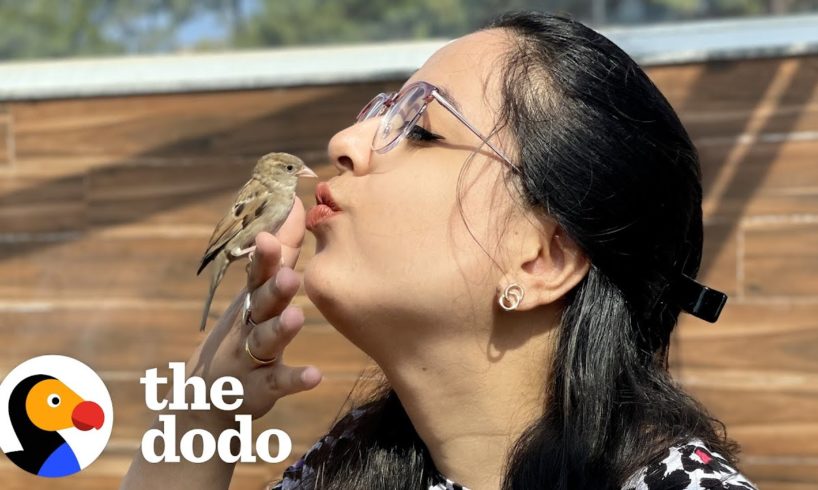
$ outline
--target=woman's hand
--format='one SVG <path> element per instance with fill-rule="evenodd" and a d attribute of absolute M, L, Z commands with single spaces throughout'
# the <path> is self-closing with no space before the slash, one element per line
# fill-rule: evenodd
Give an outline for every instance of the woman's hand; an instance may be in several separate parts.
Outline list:
<path fill-rule="evenodd" d="M 202 377 L 209 389 L 215 380 L 224 376 L 236 377 L 243 385 L 243 402 L 235 412 L 225 412 L 212 405 L 210 410 L 170 411 L 176 418 L 176 430 L 180 433 L 195 429 L 205 429 L 215 436 L 224 429 L 235 426 L 234 414 L 251 414 L 255 419 L 268 412 L 277 400 L 284 396 L 313 388 L 323 379 L 320 371 L 313 366 L 293 367 L 283 364 L 283 351 L 303 325 L 304 315 L 300 308 L 288 306 L 300 285 L 300 279 L 293 269 L 298 258 L 305 231 L 305 213 L 303 204 L 297 197 L 292 210 L 276 237 L 268 233 L 260 233 L 256 238 L 255 257 L 248 266 L 247 290 L 251 292 L 251 319 L 257 326 L 246 325 L 242 314 L 246 292 L 239 294 L 186 364 L 186 375 Z M 120 490 L 164 488 L 228 489 L 235 463 L 228 463 L 215 456 L 205 463 L 194 463 L 187 460 L 171 464 L 150 464 L 139 451 L 121 484 Z M 261 365 L 251 359 L 244 347 L 247 339 L 253 356 L 260 359 L 278 358 L 270 365 Z M 152 428 L 162 428 L 158 417 Z M 202 449 L 194 447 L 194 452 L 201 453 Z M 234 400 L 227 396 L 226 403 Z"/>
<path fill-rule="evenodd" d="M 314 366 L 293 367 L 283 364 L 283 351 L 304 324 L 304 313 L 299 307 L 288 306 L 300 285 L 300 278 L 293 270 L 299 255 L 305 232 L 305 211 L 302 201 L 296 197 L 291 213 L 276 235 L 262 232 L 256 236 L 256 247 L 253 259 L 247 266 L 247 289 L 239 294 L 187 363 L 187 376 L 195 375 L 203 378 L 208 387 L 219 377 L 231 376 L 240 380 L 244 389 L 243 403 L 234 413 L 251 414 L 254 419 L 266 414 L 280 397 L 314 388 L 323 379 L 320 371 Z M 233 413 L 221 412 L 211 405 L 211 410 L 197 415 L 209 418 L 210 425 L 233 426 Z M 255 325 L 245 324 L 243 316 L 246 291 L 250 291 L 250 318 Z M 272 364 L 260 365 L 247 353 L 247 347 L 256 359 L 265 360 L 276 359 Z"/>

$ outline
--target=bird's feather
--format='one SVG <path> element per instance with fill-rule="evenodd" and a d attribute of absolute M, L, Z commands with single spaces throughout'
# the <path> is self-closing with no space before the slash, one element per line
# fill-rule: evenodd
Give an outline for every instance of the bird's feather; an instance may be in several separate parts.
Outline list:
<path fill-rule="evenodd" d="M 287 218 L 295 202 L 296 185 L 298 177 L 318 177 L 297 157 L 284 153 L 269 153 L 260 158 L 257 162 L 250 179 L 238 192 L 231 207 L 215 227 L 199 265 L 197 275 L 210 264 L 212 271 L 211 281 L 202 316 L 200 330 L 204 330 L 213 296 L 229 265 L 240 257 L 252 252 L 255 236 L 263 231 L 275 234 Z"/>
<path fill-rule="evenodd" d="M 270 196 L 262 183 L 253 178 L 246 183 L 240 190 L 236 198 L 235 203 L 216 226 L 205 251 L 198 269 L 197 276 L 225 246 L 229 242 L 243 229 L 260 216 L 268 202 Z M 250 244 L 239 244 L 242 249 Z"/>

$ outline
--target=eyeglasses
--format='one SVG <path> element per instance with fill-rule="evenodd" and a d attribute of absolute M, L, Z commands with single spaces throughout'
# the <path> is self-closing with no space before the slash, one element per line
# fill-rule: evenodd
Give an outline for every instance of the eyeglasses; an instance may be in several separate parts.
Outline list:
<path fill-rule="evenodd" d="M 488 146 L 515 172 L 520 172 L 502 151 L 491 143 L 485 136 L 466 120 L 464 116 L 442 95 L 437 87 L 425 81 L 418 81 L 407 86 L 401 91 L 388 94 L 381 93 L 374 97 L 359 113 L 357 117 L 357 123 L 375 117 L 382 117 L 377 131 L 373 138 L 371 149 L 382 154 L 387 152 L 394 148 L 405 136 L 411 132 L 431 101 L 436 100 Z"/>

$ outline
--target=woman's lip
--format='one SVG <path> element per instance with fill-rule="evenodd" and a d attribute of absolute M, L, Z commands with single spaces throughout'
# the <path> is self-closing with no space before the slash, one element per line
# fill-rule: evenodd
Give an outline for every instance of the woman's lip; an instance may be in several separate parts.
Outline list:
<path fill-rule="evenodd" d="M 336 211 L 341 211 L 341 209 L 334 200 L 328 183 L 322 181 L 317 184 L 315 192 L 316 204 L 322 204 L 326 205 L 332 209 Z"/>
<path fill-rule="evenodd" d="M 322 222 L 335 215 L 340 213 L 340 211 L 336 211 L 324 204 L 318 204 L 312 207 L 308 212 L 306 218 L 306 230 L 312 231 Z"/>

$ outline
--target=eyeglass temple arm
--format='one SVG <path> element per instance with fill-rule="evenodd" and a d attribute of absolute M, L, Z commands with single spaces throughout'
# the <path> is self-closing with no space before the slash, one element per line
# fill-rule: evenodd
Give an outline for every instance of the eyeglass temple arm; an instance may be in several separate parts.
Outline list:
<path fill-rule="evenodd" d="M 440 94 L 436 90 L 431 93 L 435 99 L 448 110 L 466 126 L 471 131 L 502 158 L 510 167 L 515 168 L 508 157 L 500 149 L 496 147 L 478 130 L 468 122 L 462 114 L 456 109 Z"/>

